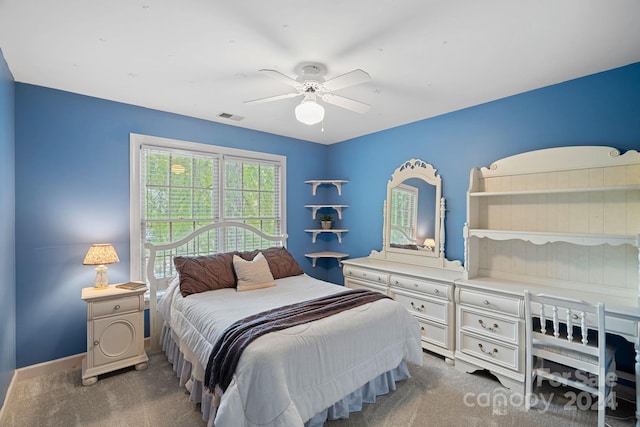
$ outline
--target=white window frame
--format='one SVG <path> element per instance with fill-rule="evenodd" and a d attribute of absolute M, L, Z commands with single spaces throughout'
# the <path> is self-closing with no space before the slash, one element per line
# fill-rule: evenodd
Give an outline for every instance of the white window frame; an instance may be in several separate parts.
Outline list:
<path fill-rule="evenodd" d="M 141 267 L 143 246 L 141 235 L 141 179 L 140 175 L 141 169 L 140 161 L 143 146 L 157 147 L 161 149 L 182 150 L 189 152 L 200 152 L 210 154 L 216 154 L 222 157 L 227 156 L 238 158 L 279 163 L 280 167 L 280 195 L 281 233 L 285 236 L 287 232 L 286 209 L 286 156 L 247 150 L 219 146 L 140 134 L 130 133 L 130 274 L 131 280 L 142 280 L 144 275 Z M 224 167 L 221 161 L 220 172 L 222 177 Z"/>

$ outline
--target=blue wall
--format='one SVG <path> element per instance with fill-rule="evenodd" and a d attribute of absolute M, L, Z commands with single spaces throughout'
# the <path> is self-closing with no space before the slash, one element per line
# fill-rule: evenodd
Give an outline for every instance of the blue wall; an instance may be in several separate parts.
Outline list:
<path fill-rule="evenodd" d="M 344 214 L 343 226 L 351 230 L 346 234 L 340 250 L 356 257 L 368 255 L 372 249 L 380 250 L 382 245 L 382 210 L 386 192 L 386 184 L 394 170 L 404 161 L 411 158 L 420 158 L 432 164 L 443 178 L 443 195 L 446 199 L 446 254 L 449 259 L 463 259 L 463 245 L 462 230 L 466 215 L 466 193 L 469 183 L 469 172 L 474 167 L 489 166 L 493 161 L 522 152 L 558 146 L 579 145 L 604 145 L 616 147 L 622 151 L 633 149 L 640 150 L 640 62 L 628 66 L 555 85 L 343 142 L 329 147 L 329 161 L 326 175 L 350 180 L 345 189 L 342 202 L 351 205 Z M 341 270 L 332 267 L 327 276 L 331 281 L 341 281 Z"/>
<path fill-rule="evenodd" d="M 114 244 L 121 262 L 109 267 L 110 282 L 129 280 L 129 132 L 267 152 L 287 156 L 287 179 L 289 247 L 305 270 L 322 278 L 323 271 L 311 269 L 309 261 L 301 254 L 315 250 L 308 235 L 299 231 L 309 227 L 310 210 L 303 207 L 311 188 L 303 181 L 324 175 L 326 146 L 187 117 L 16 82 L 16 199 L 17 351 L 17 366 L 21 367 L 86 351 L 86 305 L 80 298 L 81 289 L 94 283 L 94 269 L 81 264 L 90 243 L 107 241 Z"/>
<path fill-rule="evenodd" d="M 16 306 L 15 293 L 16 289 L 15 270 L 15 206 L 14 161 L 15 139 L 14 135 L 15 83 L 0 49 L 0 237 L 0 363 L 0 408 L 3 403 L 16 366 Z"/>
<path fill-rule="evenodd" d="M 352 257 L 368 255 L 371 249 L 380 249 L 382 238 L 382 206 L 390 174 L 405 160 L 417 156 L 435 165 L 442 177 L 447 206 L 447 254 L 450 259 L 461 259 L 463 251 L 462 228 L 465 218 L 469 169 L 519 152 L 562 145 L 610 145 L 623 150 L 640 147 L 640 63 L 575 80 L 329 146 L 325 146 L 191 118 L 20 83 L 15 84 L 16 246 L 17 367 L 85 352 L 86 306 L 80 299 L 80 289 L 93 281 L 93 269 L 80 264 L 87 248 L 93 242 L 112 241 L 122 261 L 109 267 L 112 282 L 128 280 L 129 266 L 129 132 L 139 133 L 287 155 L 288 220 L 289 246 L 304 269 L 311 275 L 341 284 L 343 278 L 335 260 L 322 260 L 314 270 L 301 254 L 326 248 L 349 253 Z M 313 226 L 310 210 L 304 204 L 330 202 L 349 204 L 340 226 L 350 229 L 340 246 L 334 236 L 323 236 L 315 247 L 304 229 Z M 316 197 L 311 197 L 311 187 L 303 180 L 326 177 L 349 179 L 340 198 L 332 187 L 321 187 Z"/>

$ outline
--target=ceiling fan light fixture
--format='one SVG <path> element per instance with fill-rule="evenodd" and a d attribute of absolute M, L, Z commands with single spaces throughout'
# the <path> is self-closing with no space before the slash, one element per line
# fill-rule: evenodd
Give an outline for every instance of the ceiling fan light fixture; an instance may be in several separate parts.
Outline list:
<path fill-rule="evenodd" d="M 309 125 L 313 125 L 318 123 L 322 121 L 324 117 L 325 112 L 324 108 L 320 105 L 313 99 L 305 97 L 301 103 L 295 107 L 295 116 L 298 121 L 304 124 Z"/>

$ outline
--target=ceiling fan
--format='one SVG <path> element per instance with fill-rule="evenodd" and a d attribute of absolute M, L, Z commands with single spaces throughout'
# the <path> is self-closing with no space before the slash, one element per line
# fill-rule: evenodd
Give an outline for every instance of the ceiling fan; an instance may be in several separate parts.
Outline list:
<path fill-rule="evenodd" d="M 295 68 L 299 76 L 295 79 L 275 70 L 263 69 L 259 71 L 292 87 L 297 91 L 248 101 L 245 104 L 257 104 L 301 96 L 305 97 L 295 109 L 296 119 L 304 124 L 311 125 L 321 122 L 324 117 L 324 108 L 317 102 L 319 97 L 324 102 L 355 112 L 364 113 L 370 110 L 370 105 L 335 94 L 332 92 L 348 87 L 360 84 L 370 80 L 369 74 L 359 68 L 326 81 L 322 76 L 327 73 L 326 67 L 318 63 L 304 63 Z"/>

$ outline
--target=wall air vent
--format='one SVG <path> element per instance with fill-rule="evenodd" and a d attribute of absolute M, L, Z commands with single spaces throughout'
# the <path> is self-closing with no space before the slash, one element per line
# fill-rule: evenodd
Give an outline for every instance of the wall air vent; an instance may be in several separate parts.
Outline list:
<path fill-rule="evenodd" d="M 228 119 L 236 121 L 240 121 L 244 119 L 244 117 L 223 112 L 223 113 L 218 114 L 218 117 L 226 119 Z"/>

